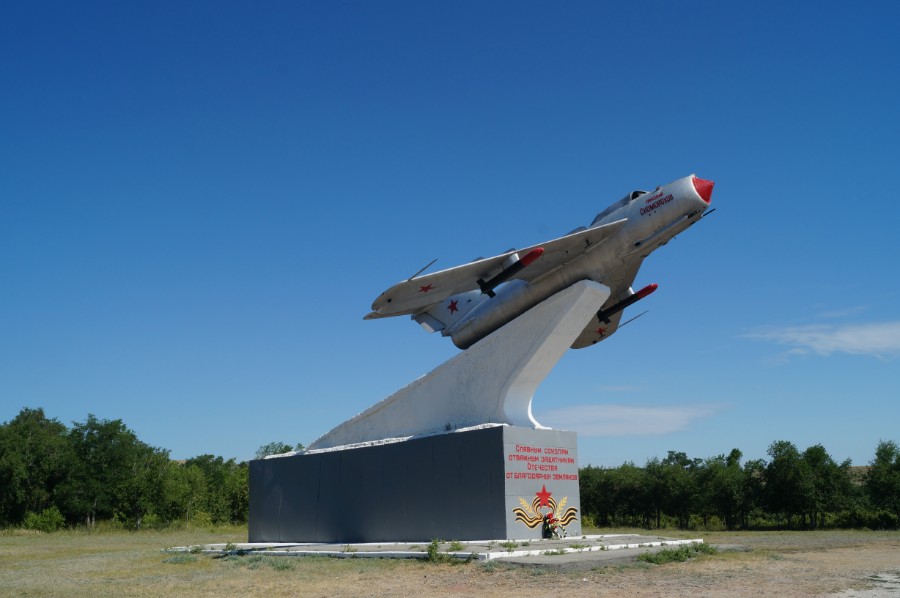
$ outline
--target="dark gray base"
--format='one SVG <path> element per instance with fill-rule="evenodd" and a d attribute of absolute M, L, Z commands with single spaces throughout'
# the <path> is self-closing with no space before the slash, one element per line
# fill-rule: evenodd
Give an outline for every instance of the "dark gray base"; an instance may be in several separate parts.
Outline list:
<path fill-rule="evenodd" d="M 555 507 L 557 515 L 577 513 L 567 526 L 568 535 L 581 535 L 575 433 L 562 431 L 500 426 L 419 438 L 396 443 L 315 454 L 255 460 L 250 462 L 250 493 L 249 542 L 327 542 L 332 543 L 429 541 L 435 538 L 462 540 L 541 538 L 541 525 L 535 525 L 535 518 Z"/>

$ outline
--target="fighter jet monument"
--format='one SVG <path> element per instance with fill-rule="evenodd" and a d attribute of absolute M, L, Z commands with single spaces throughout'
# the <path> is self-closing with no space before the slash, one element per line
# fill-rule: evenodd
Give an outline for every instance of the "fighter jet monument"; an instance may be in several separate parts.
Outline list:
<path fill-rule="evenodd" d="M 305 452 L 251 462 L 250 541 L 340 542 L 429 540 L 433 538 L 470 539 L 539 538 L 552 530 L 580 534 L 576 434 L 543 427 L 530 412 L 533 392 L 569 348 L 587 348 L 609 337 L 622 325 L 623 310 L 652 293 L 658 285 L 649 283 L 636 292 L 632 288 L 643 259 L 705 216 L 710 205 L 714 182 L 689 176 L 649 191 L 633 191 L 598 214 L 590 225 L 553 240 L 429 274 L 416 275 L 391 287 L 375 300 L 367 320 L 406 315 L 426 329 L 449 337 L 463 352 L 317 439 Z"/>

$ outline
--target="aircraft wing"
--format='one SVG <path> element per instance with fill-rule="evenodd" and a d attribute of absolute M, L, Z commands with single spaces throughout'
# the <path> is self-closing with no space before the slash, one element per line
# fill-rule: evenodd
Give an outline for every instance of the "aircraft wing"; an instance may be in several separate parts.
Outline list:
<path fill-rule="evenodd" d="M 572 348 L 583 348 L 597 343 L 613 334 L 618 328 L 624 311 L 620 311 L 610 316 L 609 323 L 600 321 L 596 315 L 592 317 L 582 332 L 572 345 Z M 639 260 L 631 267 L 616 273 L 614 278 L 607 277 L 604 281 L 611 289 L 610 296 L 600 309 L 606 309 L 622 300 L 627 299 L 632 293 L 632 286 L 643 260 Z"/>
<path fill-rule="evenodd" d="M 605 225 L 580 231 L 543 243 L 517 250 L 509 251 L 493 257 L 481 259 L 462 265 L 406 280 L 395 285 L 380 295 L 372 304 L 372 311 L 365 319 L 414 314 L 455 294 L 479 289 L 478 279 L 488 280 L 501 272 L 505 261 L 516 252 L 522 257 L 535 249 L 542 248 L 543 252 L 540 258 L 511 277 L 527 281 L 536 279 L 591 251 L 621 228 L 628 219 L 623 219 Z"/>

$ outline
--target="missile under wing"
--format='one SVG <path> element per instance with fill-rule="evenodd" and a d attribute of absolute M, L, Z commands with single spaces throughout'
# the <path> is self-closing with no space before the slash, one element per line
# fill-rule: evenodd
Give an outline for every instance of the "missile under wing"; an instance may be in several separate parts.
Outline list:
<path fill-rule="evenodd" d="M 539 251 L 539 257 L 534 264 L 520 270 L 515 278 L 525 281 L 533 281 L 555 269 L 564 267 L 578 257 L 592 250 L 625 224 L 625 219 L 599 227 L 585 230 L 520 250 L 512 250 L 490 258 L 481 259 L 462 265 L 406 280 L 395 285 L 380 295 L 372 305 L 372 311 L 365 319 L 414 314 L 454 295 L 479 289 L 478 280 L 489 280 L 503 275 L 504 270 L 515 266 L 520 260 L 519 255 L 533 255 Z"/>

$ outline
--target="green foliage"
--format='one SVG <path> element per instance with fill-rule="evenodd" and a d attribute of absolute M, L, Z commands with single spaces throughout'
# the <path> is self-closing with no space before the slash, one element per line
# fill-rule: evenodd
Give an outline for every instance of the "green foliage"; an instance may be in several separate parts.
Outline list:
<path fill-rule="evenodd" d="M 271 557 L 272 560 L 269 563 L 271 568 L 276 571 L 287 571 L 292 570 L 296 568 L 296 561 L 289 557 Z"/>
<path fill-rule="evenodd" d="M 667 456 L 659 465 L 656 482 L 658 495 L 656 504 L 657 526 L 659 528 L 659 517 L 661 509 L 676 517 L 678 521 L 678 527 L 682 529 L 688 529 L 691 512 L 697 501 L 699 488 L 699 472 L 702 466 L 702 461 L 698 459 L 691 459 L 683 452 L 669 451 Z"/>
<path fill-rule="evenodd" d="M 700 554 L 716 554 L 717 550 L 713 546 L 703 543 L 696 543 L 692 544 L 688 544 L 672 549 L 664 549 L 654 552 L 641 554 L 636 557 L 638 561 L 659 565 L 672 562 L 683 562 Z"/>
<path fill-rule="evenodd" d="M 12 420 L 0 426 L 0 526 L 17 525 L 22 523 L 27 513 L 38 513 L 55 504 L 59 488 L 66 478 L 73 462 L 74 456 L 68 440 L 66 427 L 55 419 L 47 419 L 42 409 L 31 409 L 25 408 Z"/>
<path fill-rule="evenodd" d="M 874 460 L 870 462 L 870 467 L 867 473 L 865 482 L 868 492 L 868 496 L 873 506 L 892 515 L 895 522 L 900 518 L 900 449 L 896 443 L 891 441 L 880 441 L 877 447 Z"/>
<path fill-rule="evenodd" d="M 168 452 L 153 448 L 140 441 L 120 420 L 98 420 L 92 413 L 84 423 L 74 423 L 67 436 L 73 457 L 69 463 L 69 473 L 56 490 L 56 501 L 70 522 L 82 521 L 91 528 L 97 519 L 112 519 L 117 512 L 125 514 L 134 527 L 140 527 L 142 518 L 161 500 L 161 481 L 168 463 Z"/>
<path fill-rule="evenodd" d="M 101 420 L 90 413 L 84 422 L 74 422 L 71 428 L 45 416 L 43 410 L 25 408 L 14 419 L 0 425 L 0 527 L 23 525 L 27 516 L 29 525 L 47 525 L 41 515 L 52 506 L 68 524 L 120 529 L 159 529 L 172 525 L 203 527 L 231 522 L 247 522 L 249 503 L 249 465 L 210 455 L 202 455 L 181 463 L 170 460 L 168 451 L 146 445 L 120 420 Z"/>
<path fill-rule="evenodd" d="M 514 551 L 514 549 L 518 547 L 518 543 L 513 541 L 507 541 L 499 543 L 500 546 L 506 549 L 510 553 Z"/>
<path fill-rule="evenodd" d="M 221 559 L 230 565 L 237 566 L 244 566 L 251 570 L 255 570 L 267 567 L 277 571 L 287 571 L 294 570 L 297 566 L 295 558 L 284 556 L 277 556 L 258 554 L 253 554 L 249 556 L 229 555 Z"/>
<path fill-rule="evenodd" d="M 827 527 L 863 527 L 874 528 L 897 527 L 900 517 L 900 451 L 893 442 L 882 442 L 876 451 L 876 457 L 865 476 L 855 475 L 848 460 L 838 464 L 818 443 L 801 452 L 790 442 L 778 441 L 769 446 L 770 461 L 752 460 L 741 465 L 742 452 L 735 448 L 727 455 L 720 455 L 703 460 L 689 457 L 683 453 L 670 451 L 665 459 L 649 459 L 643 469 L 628 462 L 617 468 L 584 467 L 580 469 L 581 514 L 583 525 L 659 528 L 674 526 L 684 529 L 817 529 Z"/>
<path fill-rule="evenodd" d="M 257 450 L 255 456 L 256 459 L 261 459 L 267 456 L 281 454 L 294 451 L 302 451 L 304 447 L 303 443 L 298 443 L 294 446 L 281 442 L 276 441 L 260 446 Z"/>
<path fill-rule="evenodd" d="M 199 528 L 208 528 L 212 527 L 213 523 L 211 515 L 207 512 L 202 510 L 195 510 L 192 514 L 189 520 L 191 526 Z"/>
<path fill-rule="evenodd" d="M 0 424 L 0 527 L 24 526 L 39 529 L 57 529 L 63 524 L 108 530 L 161 529 L 169 526 L 202 527 L 247 522 L 249 503 L 249 464 L 206 454 L 181 462 L 171 461 L 168 451 L 146 445 L 120 420 L 101 420 L 92 415 L 68 428 L 55 419 L 47 419 L 42 409 L 23 409 L 13 420 Z M 741 464 L 741 450 L 700 460 L 672 450 L 664 459 L 649 459 L 642 468 L 629 461 L 616 468 L 585 467 L 580 469 L 581 518 L 583 527 L 608 526 L 655 528 L 675 526 L 685 529 L 760 529 L 783 528 L 815 529 L 831 527 L 896 528 L 900 525 L 900 449 L 894 441 L 880 441 L 866 474 L 855 474 L 848 460 L 838 464 L 819 443 L 801 452 L 791 442 L 778 441 L 769 446 L 769 460 L 754 460 Z M 257 457 L 304 448 L 276 442 L 260 447 Z"/>
<path fill-rule="evenodd" d="M 184 465 L 191 472 L 186 474 L 187 485 L 182 496 L 186 519 L 192 520 L 191 510 L 198 509 L 208 513 L 212 523 L 238 522 L 247 520 L 249 504 L 249 466 L 245 463 L 236 463 L 234 459 L 226 461 L 222 458 L 206 454 L 187 460 Z"/>
<path fill-rule="evenodd" d="M 583 522 L 585 516 L 592 518 L 597 526 L 610 526 L 615 525 L 650 528 L 653 522 L 658 522 L 657 511 L 661 509 L 661 489 L 654 478 L 655 470 L 658 466 L 658 461 L 650 461 L 647 468 L 641 468 L 628 461 L 618 468 L 585 467 L 580 469 L 580 488 Z"/>
<path fill-rule="evenodd" d="M 53 532 L 62 528 L 65 524 L 65 519 L 59 510 L 56 506 L 52 506 L 38 513 L 27 512 L 24 521 L 23 528 L 46 532 Z"/>
<path fill-rule="evenodd" d="M 426 561 L 432 563 L 448 563 L 456 565 L 470 562 L 473 558 L 471 555 L 467 560 L 462 560 L 448 554 L 440 551 L 440 546 L 443 540 L 437 539 L 433 539 L 426 549 Z M 462 545 L 457 542 L 451 544 L 451 552 L 453 549 L 454 544 L 459 544 L 460 548 Z"/>
<path fill-rule="evenodd" d="M 427 561 L 433 563 L 443 562 L 447 559 L 447 555 L 440 553 L 440 545 L 441 541 L 436 538 L 431 541 L 426 550 Z"/>
<path fill-rule="evenodd" d="M 160 516 L 154 513 L 149 513 L 143 517 L 139 527 L 141 529 L 148 529 L 159 530 L 165 528 L 165 523 Z"/>
<path fill-rule="evenodd" d="M 771 458 L 766 470 L 766 488 L 765 497 L 768 510 L 777 515 L 784 516 L 789 527 L 792 517 L 802 510 L 802 495 L 808 489 L 804 487 L 808 480 L 808 473 L 797 449 L 792 443 L 785 441 L 778 441 L 771 444 L 767 452 Z"/>
<path fill-rule="evenodd" d="M 741 453 L 738 449 L 733 449 L 727 457 L 721 455 L 707 459 L 697 470 L 699 509 L 699 518 L 706 529 L 722 527 L 723 522 L 726 529 L 733 530 L 741 519 L 746 476 L 740 465 Z M 693 513 L 688 527 L 696 528 L 697 513 Z"/>

